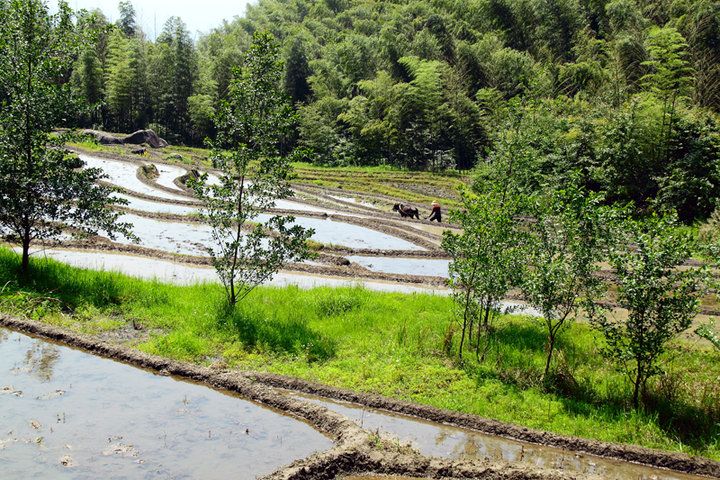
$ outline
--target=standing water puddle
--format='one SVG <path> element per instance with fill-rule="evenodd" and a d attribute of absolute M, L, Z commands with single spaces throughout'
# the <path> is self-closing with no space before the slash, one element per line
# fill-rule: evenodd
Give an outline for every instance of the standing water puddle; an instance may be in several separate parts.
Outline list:
<path fill-rule="evenodd" d="M 140 181 L 137 177 L 137 173 L 138 165 L 131 163 L 90 156 L 81 154 L 80 159 L 84 161 L 87 167 L 101 168 L 107 176 L 107 180 L 114 185 L 122 187 L 131 191 L 162 198 L 187 201 L 188 197 L 179 193 L 175 194 L 151 187 Z"/>
<path fill-rule="evenodd" d="M 125 214 L 120 217 L 121 221 L 130 223 L 134 225 L 133 232 L 139 237 L 141 246 L 179 254 L 202 255 L 206 254 L 205 246 L 211 244 L 211 229 L 208 225 L 200 223 L 189 223 L 160 220 L 131 214 Z M 350 224 L 311 218 L 297 217 L 295 222 L 304 227 L 316 229 L 312 239 L 318 242 L 354 248 L 390 249 L 405 250 L 423 250 L 423 248 L 402 239 L 366 228 Z M 259 214 L 257 220 L 263 222 L 271 217 L 266 214 Z M 117 242 L 129 244 L 130 240 L 119 238 Z"/>
<path fill-rule="evenodd" d="M 331 441 L 306 424 L 237 397 L 194 384 L 153 374 L 146 371 L 0 328 L 0 470 L 2 478 L 105 479 L 135 478 L 212 479 L 237 478 L 248 479 L 267 474 L 293 461 L 331 447 Z"/>
<path fill-rule="evenodd" d="M 492 462 L 502 462 L 544 468 L 558 469 L 576 474 L 591 475 L 610 480 L 687 480 L 708 478 L 680 473 L 564 450 L 485 434 L 473 430 L 425 421 L 417 418 L 377 411 L 346 402 L 332 401 L 315 397 L 295 394 L 294 397 L 324 406 L 353 420 L 367 430 L 385 432 L 397 438 L 402 442 L 409 442 L 421 453 L 427 456 L 460 459 L 486 459 Z"/>
<path fill-rule="evenodd" d="M 449 260 L 437 259 L 428 259 L 389 257 L 347 256 L 348 261 L 355 262 L 372 271 L 378 272 L 409 275 L 430 276 L 448 278 Z"/>

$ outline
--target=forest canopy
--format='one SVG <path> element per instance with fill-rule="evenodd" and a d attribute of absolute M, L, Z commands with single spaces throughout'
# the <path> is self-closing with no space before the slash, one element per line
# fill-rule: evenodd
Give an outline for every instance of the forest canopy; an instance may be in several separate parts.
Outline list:
<path fill-rule="evenodd" d="M 149 126 L 172 142 L 201 146 L 206 137 L 213 137 L 213 117 L 256 30 L 269 30 L 280 43 L 285 67 L 284 86 L 293 101 L 299 120 L 282 147 L 304 161 L 327 165 L 385 165 L 413 169 L 479 169 L 476 186 L 507 174 L 508 161 L 512 160 L 512 187 L 528 194 L 578 175 L 587 188 L 604 192 L 613 201 L 632 201 L 639 209 L 672 208 L 687 222 L 708 217 L 720 196 L 720 128 L 720 2 L 708 0 L 428 0 L 418 1 L 368 0 L 259 0 L 243 17 L 222 25 L 194 42 L 181 19 L 171 17 L 156 40 L 150 42 L 138 27 L 131 3 L 120 2 L 120 21 L 111 25 L 101 12 L 79 12 L 78 25 L 88 40 L 70 78 L 77 97 L 93 108 L 79 109 L 72 124 L 125 132 Z"/>

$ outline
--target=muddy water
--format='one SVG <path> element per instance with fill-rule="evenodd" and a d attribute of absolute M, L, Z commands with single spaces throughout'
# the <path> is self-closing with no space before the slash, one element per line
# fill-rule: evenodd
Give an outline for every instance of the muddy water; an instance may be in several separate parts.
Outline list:
<path fill-rule="evenodd" d="M 410 242 L 390 235 L 367 228 L 347 223 L 338 222 L 334 220 L 303 217 L 296 217 L 295 223 L 306 228 L 311 228 L 315 230 L 312 240 L 322 243 L 337 245 L 354 248 L 400 250 L 426 250 Z M 258 216 L 258 221 L 264 222 L 269 219 L 270 215 L 262 214 Z"/>
<path fill-rule="evenodd" d="M 158 170 L 159 174 L 158 178 L 155 181 L 160 185 L 180 192 L 184 191 L 174 183 L 175 179 L 187 174 L 187 170 L 183 168 L 159 163 L 154 163 Z"/>
<path fill-rule="evenodd" d="M 134 478 L 155 479 L 215 479 L 236 478 L 249 479 L 269 473 L 290 462 L 331 447 L 331 441 L 304 423 L 239 398 L 200 386 L 157 375 L 135 368 L 5 330 L 0 331 L 0 477 L 7 479 L 45 478 L 60 479 Z"/>
<path fill-rule="evenodd" d="M 431 276 L 447 278 L 450 260 L 386 257 L 347 256 L 348 260 L 359 264 L 372 271 L 379 272 L 412 275 Z"/>
<path fill-rule="evenodd" d="M 195 255 L 206 255 L 205 245 L 211 245 L 211 229 L 208 225 L 199 223 L 182 223 L 142 217 L 131 214 L 124 214 L 120 216 L 120 221 L 133 224 L 133 232 L 139 239 L 139 245 L 145 247 L 172 253 Z M 132 241 L 119 237 L 116 242 L 126 244 L 132 244 Z"/>
<path fill-rule="evenodd" d="M 146 247 L 173 253 L 196 255 L 204 255 L 206 251 L 204 245 L 211 245 L 211 229 L 208 225 L 199 223 L 185 223 L 168 221 L 143 217 L 131 214 L 125 214 L 121 216 L 121 221 L 128 222 L 134 225 L 133 231 L 140 239 L 139 245 Z M 296 223 L 305 227 L 316 229 L 312 239 L 318 242 L 356 248 L 390 249 L 405 250 L 422 250 L 422 248 L 404 240 L 366 228 L 344 223 L 312 218 L 296 217 Z M 262 222 L 266 221 L 270 216 L 262 213 L 257 219 Z M 118 242 L 128 244 L 133 242 L 120 238 Z"/>
<path fill-rule="evenodd" d="M 131 163 L 90 156 L 83 154 L 78 155 L 86 164 L 87 167 L 101 168 L 108 177 L 106 180 L 113 184 L 135 192 L 162 198 L 187 201 L 188 197 L 179 193 L 175 194 L 151 187 L 140 181 L 136 176 L 138 166 Z"/>
<path fill-rule="evenodd" d="M 127 208 L 150 213 L 165 213 L 181 215 L 190 215 L 198 212 L 200 210 L 196 207 L 167 203 L 154 202 L 124 194 L 118 193 L 114 196 L 127 200 L 128 202 Z"/>
<path fill-rule="evenodd" d="M 366 408 L 345 402 L 331 401 L 315 397 L 295 395 L 297 397 L 322 405 L 355 421 L 365 429 L 384 432 L 396 437 L 402 442 L 408 442 L 426 456 L 462 459 L 486 459 L 493 462 L 502 462 L 537 467 L 559 469 L 573 474 L 592 475 L 609 480 L 698 480 L 706 477 L 695 476 L 588 455 L 565 451 L 561 449 L 537 445 L 484 434 L 472 430 L 424 421 L 413 417 L 392 414 Z"/>

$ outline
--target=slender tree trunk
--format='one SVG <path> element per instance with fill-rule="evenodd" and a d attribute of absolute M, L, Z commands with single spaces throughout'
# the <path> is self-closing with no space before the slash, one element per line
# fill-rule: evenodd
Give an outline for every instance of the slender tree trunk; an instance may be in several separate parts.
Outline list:
<path fill-rule="evenodd" d="M 478 360 L 481 364 L 485 360 L 487 353 L 489 349 L 492 338 L 491 337 L 491 332 L 489 326 L 490 302 L 489 300 L 486 305 L 485 315 L 484 319 L 485 337 L 486 338 L 485 342 L 485 346 L 483 350 L 482 354 Z"/>
<path fill-rule="evenodd" d="M 639 403 L 640 389 L 642 382 L 643 376 L 644 376 L 642 367 L 638 361 L 636 377 L 634 384 L 633 397 L 632 402 L 633 400 L 633 407 L 637 410 L 639 407 Z"/>
<path fill-rule="evenodd" d="M 22 277 L 29 277 L 29 260 L 31 241 L 31 229 L 29 223 L 23 220 L 23 226 L 21 234 L 22 251 L 21 272 Z"/>
<path fill-rule="evenodd" d="M 543 381 L 547 380 L 550 369 L 552 357 L 554 350 L 555 342 L 556 338 L 555 337 L 555 333 L 551 331 L 548 338 L 548 351 L 545 368 L 543 377 Z"/>
<path fill-rule="evenodd" d="M 22 253 L 21 272 L 22 276 L 27 277 L 29 274 L 29 257 L 30 243 L 29 238 L 23 238 L 22 247 Z"/>
<path fill-rule="evenodd" d="M 460 342 L 458 355 L 460 360 L 462 360 L 463 349 L 467 325 L 468 308 L 468 304 L 470 293 L 469 295 L 469 288 L 466 297 L 466 301 L 463 318 L 463 326 L 461 336 L 461 340 Z"/>

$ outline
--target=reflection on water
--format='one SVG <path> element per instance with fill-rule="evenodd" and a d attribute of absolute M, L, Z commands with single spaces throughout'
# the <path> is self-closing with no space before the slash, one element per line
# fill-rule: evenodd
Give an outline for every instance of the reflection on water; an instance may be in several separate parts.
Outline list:
<path fill-rule="evenodd" d="M 13 332 L 8 334 L 0 329 L 5 340 L 0 347 L 0 479 L 220 479 L 231 478 L 250 479 L 270 473 L 291 462 L 331 447 L 332 442 L 306 424 L 239 398 L 197 385 L 162 376 L 64 347 L 54 345 Z"/>
<path fill-rule="evenodd" d="M 22 366 L 18 366 L 13 369 L 13 374 L 24 373 L 32 375 L 45 383 L 52 380 L 54 368 L 59 359 L 59 351 L 56 345 L 43 342 L 34 342 L 28 349 L 24 357 L 24 361 Z"/>
<path fill-rule="evenodd" d="M 179 254 L 206 255 L 206 246 L 213 245 L 210 226 L 206 224 L 177 222 L 144 217 L 128 213 L 121 215 L 120 221 L 132 223 L 135 235 L 139 237 L 141 246 Z M 295 223 L 307 228 L 312 228 L 316 231 L 311 238 L 318 242 L 354 248 L 363 248 L 405 250 L 422 250 L 422 248 L 402 239 L 366 228 L 350 224 L 319 219 L 296 217 Z M 264 222 L 271 218 L 266 213 L 257 216 L 257 221 Z M 131 241 L 120 237 L 117 241 L 123 243 L 131 243 Z"/>
<path fill-rule="evenodd" d="M 350 418 L 368 430 L 386 432 L 405 442 L 409 442 L 423 454 L 428 456 L 459 459 L 485 459 L 492 462 L 500 462 L 537 467 L 558 469 L 575 474 L 593 475 L 610 480 L 685 480 L 705 478 L 593 456 L 484 434 L 476 431 L 421 420 L 413 417 L 398 415 L 365 408 L 351 403 L 332 401 L 304 395 L 295 396 L 324 406 Z"/>

